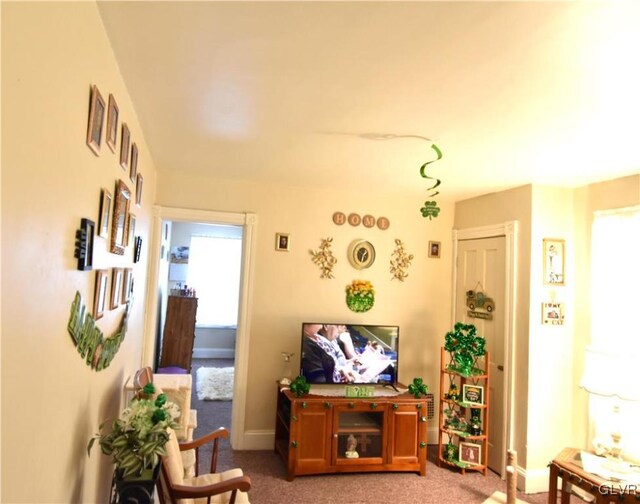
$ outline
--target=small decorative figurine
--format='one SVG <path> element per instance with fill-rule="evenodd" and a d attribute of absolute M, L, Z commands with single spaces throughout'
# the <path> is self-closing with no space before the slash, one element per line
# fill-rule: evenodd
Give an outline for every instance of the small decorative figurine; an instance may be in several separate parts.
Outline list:
<path fill-rule="evenodd" d="M 350 434 L 347 440 L 347 449 L 345 453 L 345 457 L 348 458 L 359 458 L 359 454 L 356 450 L 357 445 L 357 441 L 354 435 Z"/>
<path fill-rule="evenodd" d="M 480 414 L 480 410 L 476 408 L 471 408 L 471 416 L 469 428 L 470 435 L 478 436 L 482 434 L 481 427 Z"/>
<path fill-rule="evenodd" d="M 450 386 L 449 391 L 446 395 L 445 393 L 445 399 L 454 400 L 452 401 L 458 400 L 459 396 L 457 387 L 455 383 L 452 383 Z"/>

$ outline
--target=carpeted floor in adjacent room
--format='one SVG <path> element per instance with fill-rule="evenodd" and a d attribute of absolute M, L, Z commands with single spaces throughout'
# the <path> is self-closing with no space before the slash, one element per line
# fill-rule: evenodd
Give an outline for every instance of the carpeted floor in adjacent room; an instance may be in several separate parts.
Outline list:
<path fill-rule="evenodd" d="M 437 446 L 431 444 L 428 449 L 427 473 L 425 477 L 410 473 L 382 473 L 326 475 L 298 477 L 292 482 L 286 481 L 286 468 L 280 457 L 273 450 L 259 451 L 237 451 L 231 449 L 229 439 L 221 443 L 218 471 L 240 466 L 253 482 L 249 496 L 251 504 L 447 504 L 451 503 L 472 504 L 481 504 L 495 491 L 506 492 L 506 483 L 490 470 L 487 477 L 477 473 L 462 474 L 449 468 L 441 468 L 436 465 Z M 201 436 L 221 426 L 231 427 L 231 401 L 199 401 L 196 394 L 196 372 L 199 367 L 224 367 L 233 366 L 233 359 L 193 359 L 192 372 L 193 383 L 192 406 L 198 410 L 198 427 L 193 437 Z M 530 494 L 518 493 L 518 498 L 533 504 L 545 504 L 548 499 L 548 493 Z M 210 449 L 201 454 L 200 473 L 207 472 L 210 461 Z M 571 504 L 584 503 L 577 496 L 571 496 Z"/>

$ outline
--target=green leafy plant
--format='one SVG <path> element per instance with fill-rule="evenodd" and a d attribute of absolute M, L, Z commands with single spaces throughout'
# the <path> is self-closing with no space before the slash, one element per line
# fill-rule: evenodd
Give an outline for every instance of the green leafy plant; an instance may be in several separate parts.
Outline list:
<path fill-rule="evenodd" d="M 416 377 L 413 381 L 408 387 L 409 392 L 414 395 L 415 398 L 419 398 L 423 395 L 426 395 L 428 392 L 428 385 L 424 384 L 422 378 Z"/>
<path fill-rule="evenodd" d="M 160 456 L 166 454 L 165 446 L 169 439 L 168 428 L 177 428 L 178 424 L 175 420 L 181 414 L 178 406 L 172 402 L 168 401 L 165 394 L 160 394 L 153 398 L 156 388 L 150 383 L 144 387 L 142 397 L 133 399 L 127 408 L 122 412 L 121 417 L 113 421 L 110 432 L 105 433 L 104 429 L 107 422 L 103 422 L 99 427 L 99 432 L 90 439 L 87 448 L 88 456 L 97 439 L 103 454 L 112 456 L 117 469 L 122 471 L 122 477 L 140 477 L 145 470 L 152 470 L 159 462 Z"/>
<path fill-rule="evenodd" d="M 309 392 L 310 388 L 310 384 L 309 384 L 304 376 L 300 375 L 290 384 L 290 390 L 295 393 L 298 398 L 305 394 Z"/>

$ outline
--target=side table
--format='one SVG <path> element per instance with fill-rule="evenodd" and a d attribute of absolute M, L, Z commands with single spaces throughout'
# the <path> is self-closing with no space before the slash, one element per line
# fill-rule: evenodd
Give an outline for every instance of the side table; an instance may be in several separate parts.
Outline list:
<path fill-rule="evenodd" d="M 562 504 L 569 504 L 570 500 L 571 486 L 572 484 L 593 495 L 596 503 L 640 503 L 640 486 L 619 484 L 612 483 L 594 474 L 583 471 L 579 448 L 565 448 L 550 463 L 549 495 L 548 504 L 557 504 L 558 490 L 557 485 L 558 477 L 562 478 L 562 486 L 560 493 Z"/>

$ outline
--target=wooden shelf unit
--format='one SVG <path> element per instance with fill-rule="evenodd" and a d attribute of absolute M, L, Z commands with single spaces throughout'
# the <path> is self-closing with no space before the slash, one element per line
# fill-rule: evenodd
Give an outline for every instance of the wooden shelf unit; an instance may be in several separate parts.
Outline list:
<path fill-rule="evenodd" d="M 198 299 L 194 297 L 182 296 L 169 296 L 168 300 L 159 367 L 178 367 L 184 369 L 189 373 L 191 372 L 192 357 L 195 334 L 196 316 Z"/>
<path fill-rule="evenodd" d="M 279 453 L 287 467 L 287 480 L 292 481 L 295 476 L 327 473 L 400 471 L 426 474 L 428 396 L 418 399 L 407 393 L 396 396 L 359 398 L 333 397 L 308 394 L 298 398 L 289 389 L 278 385 L 274 450 Z M 346 445 L 350 436 L 356 437 L 358 458 L 351 458 L 346 455 Z"/>
<path fill-rule="evenodd" d="M 438 466 L 446 465 L 459 468 L 463 474 L 467 471 L 476 471 L 481 472 L 486 476 L 488 472 L 488 467 L 489 399 L 489 355 L 487 351 L 482 358 L 485 364 L 484 369 L 474 368 L 476 372 L 470 375 L 465 375 L 451 368 L 452 360 L 448 352 L 442 346 L 441 351 L 440 388 L 439 399 Z M 480 446 L 481 458 L 481 464 L 472 464 L 448 460 L 445 454 L 446 445 L 452 443 L 459 448 L 460 442 L 472 442 Z M 445 423 L 447 417 L 446 410 L 455 410 L 459 416 L 469 423 L 471 409 L 478 409 L 480 414 L 481 435 L 474 435 L 466 431 L 448 427 Z M 453 382 L 456 386 L 460 397 L 465 384 L 479 385 L 483 387 L 483 404 L 472 404 L 458 399 L 454 400 L 446 397 Z"/>

